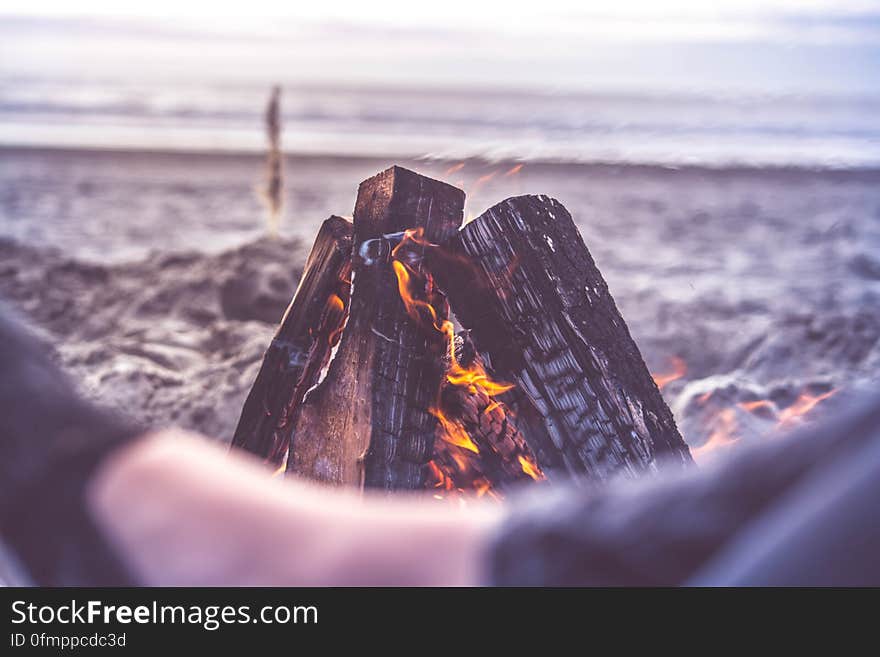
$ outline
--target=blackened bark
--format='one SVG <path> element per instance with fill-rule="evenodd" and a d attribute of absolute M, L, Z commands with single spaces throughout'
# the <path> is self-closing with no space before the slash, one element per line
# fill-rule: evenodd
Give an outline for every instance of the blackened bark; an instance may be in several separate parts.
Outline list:
<path fill-rule="evenodd" d="M 514 382 L 518 387 L 505 398 L 514 402 L 517 422 L 536 454 L 539 464 L 549 474 L 561 471 L 592 479 L 603 479 L 621 471 L 635 476 L 664 459 L 690 464 L 690 453 L 607 288 L 568 211 L 557 201 L 545 196 L 521 196 L 501 202 L 465 226 L 446 246 L 447 255 L 431 265 L 459 321 L 470 330 L 475 343 L 499 379 Z"/>
<path fill-rule="evenodd" d="M 283 463 L 288 447 L 292 428 L 291 422 L 306 391 L 316 383 L 321 370 L 327 363 L 333 346 L 338 341 L 349 298 L 352 238 L 353 228 L 351 222 L 335 216 L 323 222 L 308 259 L 297 290 L 264 357 L 262 365 L 243 407 L 232 445 L 246 450 L 276 465 Z"/>

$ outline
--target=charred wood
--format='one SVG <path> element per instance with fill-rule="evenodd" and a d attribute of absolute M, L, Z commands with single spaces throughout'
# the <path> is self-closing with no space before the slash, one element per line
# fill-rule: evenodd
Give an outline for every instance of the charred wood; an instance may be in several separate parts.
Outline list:
<path fill-rule="evenodd" d="M 335 215 L 322 224 L 308 259 L 297 290 L 264 356 L 263 362 L 245 403 L 232 442 L 232 446 L 244 449 L 278 466 L 283 463 L 288 449 L 293 419 L 306 391 L 316 383 L 323 367 L 327 364 L 333 347 L 338 342 L 347 311 L 353 228 L 351 222 Z"/>
<path fill-rule="evenodd" d="M 454 384 L 444 379 L 440 392 L 437 413 L 442 418 L 438 433 L 432 470 L 433 480 L 430 485 L 441 489 L 486 492 L 503 491 L 513 485 L 544 478 L 535 457 L 523 435 L 517 428 L 515 418 L 504 402 L 481 386 Z M 485 371 L 485 367 L 466 330 L 458 335 L 457 359 L 461 367 L 467 370 Z"/>
<path fill-rule="evenodd" d="M 545 196 L 521 196 L 501 202 L 468 224 L 446 246 L 446 256 L 433 258 L 432 267 L 459 321 L 471 332 L 474 342 L 497 376 L 518 386 L 511 394 L 518 424 L 545 471 L 564 472 L 591 479 L 604 479 L 620 471 L 635 476 L 665 459 L 681 463 L 691 463 L 689 451 L 623 320 L 605 283 L 567 210 L 557 201 Z"/>
<path fill-rule="evenodd" d="M 443 374 L 444 336 L 421 327 L 406 312 L 389 259 L 395 236 L 409 229 L 422 229 L 426 242 L 442 242 L 453 236 L 462 222 L 464 195 L 463 191 L 399 167 L 393 167 L 360 184 L 354 215 L 353 285 L 349 316 L 337 353 L 330 363 L 325 379 L 307 395 L 296 420 L 287 471 L 326 482 L 392 489 L 415 489 L 424 486 L 427 464 L 432 458 L 437 421 L 431 412 Z M 444 301 L 435 310 L 444 318 L 447 310 Z M 421 264 L 415 261 L 412 266 L 419 270 Z"/>

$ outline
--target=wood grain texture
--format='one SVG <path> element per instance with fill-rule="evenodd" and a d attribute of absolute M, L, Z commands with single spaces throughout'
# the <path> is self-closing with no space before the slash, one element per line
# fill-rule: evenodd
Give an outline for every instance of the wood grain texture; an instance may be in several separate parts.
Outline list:
<path fill-rule="evenodd" d="M 445 266 L 439 261 L 436 274 L 459 321 L 469 330 L 478 349 L 500 379 L 514 382 L 518 387 L 504 397 L 515 409 L 517 423 L 549 477 L 562 472 L 589 479 L 605 479 L 619 471 L 636 476 L 665 459 L 681 464 L 692 462 L 689 451 L 626 326 L 603 279 L 567 210 L 557 201 L 545 196 L 521 196 L 502 201 L 465 226 L 446 246 L 451 255 L 446 262 L 471 262 L 473 266 Z"/>
<path fill-rule="evenodd" d="M 232 442 L 233 446 L 246 450 L 273 464 L 282 465 L 289 445 L 293 419 L 306 391 L 316 383 L 320 372 L 327 362 L 345 314 L 345 304 L 349 298 L 351 255 L 353 228 L 351 222 L 335 216 L 326 220 L 320 228 L 296 292 L 281 321 L 274 337 L 266 352 L 260 369 L 244 405 Z"/>
<path fill-rule="evenodd" d="M 463 191 L 399 167 L 393 167 L 360 184 L 354 215 L 353 286 L 349 317 L 340 344 L 323 381 L 308 394 L 296 423 L 287 471 L 331 483 L 387 489 L 415 489 L 424 486 L 426 464 L 432 457 L 436 420 L 429 411 L 435 402 L 442 375 L 442 354 L 445 345 L 439 333 L 424 330 L 407 315 L 397 288 L 397 279 L 386 256 L 362 258 L 361 247 L 365 242 L 412 228 L 423 228 L 426 241 L 443 242 L 455 234 L 463 216 L 464 195 Z"/>

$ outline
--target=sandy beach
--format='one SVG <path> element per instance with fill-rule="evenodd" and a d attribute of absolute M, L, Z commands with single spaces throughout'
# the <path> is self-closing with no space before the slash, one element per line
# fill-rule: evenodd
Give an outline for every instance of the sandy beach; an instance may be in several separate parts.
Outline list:
<path fill-rule="evenodd" d="M 176 424 L 228 440 L 269 338 L 291 296 L 318 224 L 330 214 L 351 215 L 358 182 L 396 162 L 378 158 L 287 157 L 285 207 L 281 240 L 266 239 L 264 214 L 255 192 L 262 175 L 262 159 L 244 155 L 7 149 L 0 150 L 0 294 L 38 329 L 88 395 L 152 425 Z M 875 380 L 880 358 L 880 171 L 675 168 L 470 161 L 421 160 L 398 163 L 466 189 L 471 218 L 504 197 L 537 192 L 556 197 L 571 211 L 652 372 L 671 380 L 662 388 L 691 447 L 703 446 L 724 423 L 734 422 L 736 438 L 748 442 L 772 432 L 800 402 Z M 747 402 L 765 400 L 764 408 L 747 410 Z"/>

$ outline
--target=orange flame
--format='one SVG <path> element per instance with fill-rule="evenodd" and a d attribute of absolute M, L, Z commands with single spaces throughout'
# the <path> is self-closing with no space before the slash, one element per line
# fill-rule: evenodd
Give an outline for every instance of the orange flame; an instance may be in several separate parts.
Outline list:
<path fill-rule="evenodd" d="M 341 313 L 344 309 L 344 304 L 342 300 L 337 294 L 332 294 L 328 299 L 327 306 L 328 310 L 335 310 Z"/>
<path fill-rule="evenodd" d="M 497 396 L 516 387 L 511 384 L 496 382 L 489 377 L 482 365 L 475 363 L 467 368 L 463 367 L 453 358 L 448 372 L 446 376 L 447 380 L 451 385 L 469 387 L 472 393 L 480 390 L 490 397 Z M 496 406 L 501 405 L 497 402 L 493 402 Z"/>
<path fill-rule="evenodd" d="M 392 250 L 392 267 L 397 279 L 399 294 L 408 315 L 420 326 L 429 326 L 442 335 L 447 344 L 448 365 L 445 378 L 449 385 L 466 388 L 471 393 L 482 393 L 491 401 L 483 412 L 489 413 L 497 409 L 506 414 L 505 406 L 494 398 L 512 389 L 514 385 L 493 380 L 477 358 L 466 367 L 456 357 L 454 325 L 451 321 L 440 316 L 434 305 L 421 297 L 430 298 L 433 290 L 433 281 L 429 273 L 416 271 L 399 258 L 404 245 L 413 244 L 426 248 L 438 248 L 424 239 L 423 228 L 405 231 L 403 240 Z M 480 455 L 480 449 L 463 425 L 447 414 L 438 400 L 430 411 L 439 421 L 443 441 L 448 447 L 445 453 L 461 473 L 471 471 L 471 463 L 467 454 Z M 452 473 L 445 471 L 436 461 L 430 461 L 429 468 L 436 483 L 435 487 L 450 491 L 457 488 Z M 484 477 L 473 479 L 472 486 L 478 497 L 487 495 L 500 500 L 500 495 L 491 490 L 491 483 Z M 536 463 L 520 455 L 518 461 L 524 473 L 536 480 L 544 479 L 543 474 Z"/>
<path fill-rule="evenodd" d="M 429 461 L 428 466 L 436 482 L 434 488 L 441 488 L 445 490 L 451 490 L 454 488 L 454 484 L 451 478 L 446 475 L 435 463 L 434 461 Z M 435 496 L 439 499 L 443 499 L 442 496 Z"/>
<path fill-rule="evenodd" d="M 475 454 L 479 454 L 479 449 L 461 424 L 449 419 L 438 406 L 431 409 L 432 414 L 437 418 L 440 423 L 443 430 L 443 439 L 450 444 L 467 450 Z"/>
<path fill-rule="evenodd" d="M 325 310 L 326 316 L 326 320 L 328 324 L 332 321 L 336 323 L 336 328 L 329 334 L 328 341 L 331 346 L 335 345 L 341 336 L 344 328 L 344 321 L 345 305 L 342 299 L 336 294 L 331 294 L 328 300 Z"/>
<path fill-rule="evenodd" d="M 414 279 L 410 267 L 395 259 L 392 264 L 398 283 L 398 290 L 407 312 L 414 321 L 420 323 L 424 320 L 421 311 L 425 311 L 429 317 L 434 328 L 442 333 L 447 334 L 449 330 L 445 325 L 450 324 L 447 319 L 441 322 L 433 305 L 414 296 L 411 290 L 414 285 Z"/>
<path fill-rule="evenodd" d="M 683 377 L 687 372 L 687 364 L 683 359 L 677 356 L 673 356 L 671 360 L 673 368 L 672 372 L 661 374 L 652 374 L 653 379 L 659 390 L 661 390 L 670 383 Z"/>
<path fill-rule="evenodd" d="M 538 469 L 536 464 L 532 462 L 523 455 L 519 455 L 518 460 L 524 472 L 536 481 L 544 479 L 543 473 Z"/>

